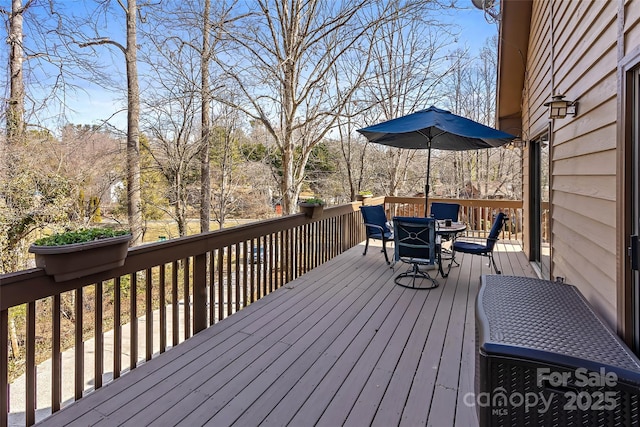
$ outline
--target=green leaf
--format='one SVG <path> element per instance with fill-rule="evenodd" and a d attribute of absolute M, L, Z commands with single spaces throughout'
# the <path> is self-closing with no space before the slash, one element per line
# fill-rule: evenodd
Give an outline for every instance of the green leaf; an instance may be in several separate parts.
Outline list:
<path fill-rule="evenodd" d="M 91 228 L 87 229 L 80 229 L 76 231 L 70 231 L 63 233 L 56 234 L 38 239 L 33 243 L 37 246 L 58 246 L 71 244 L 88 242 L 96 240 L 130 234 L 130 231 L 126 230 L 121 230 L 109 228 Z"/>

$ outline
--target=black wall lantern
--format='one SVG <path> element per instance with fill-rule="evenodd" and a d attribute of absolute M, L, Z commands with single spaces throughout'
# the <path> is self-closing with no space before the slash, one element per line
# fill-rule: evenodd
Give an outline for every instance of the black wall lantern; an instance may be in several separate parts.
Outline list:
<path fill-rule="evenodd" d="M 544 107 L 545 106 L 549 107 L 549 118 L 553 119 L 566 117 L 567 115 L 571 115 L 574 117 L 577 115 L 578 101 L 572 101 L 564 100 L 565 96 L 563 95 L 553 95 L 551 101 L 544 103 Z"/>

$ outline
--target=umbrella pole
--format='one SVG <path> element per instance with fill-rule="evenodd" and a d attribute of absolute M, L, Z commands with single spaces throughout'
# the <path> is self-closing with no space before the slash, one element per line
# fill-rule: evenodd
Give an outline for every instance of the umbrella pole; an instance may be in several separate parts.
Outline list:
<path fill-rule="evenodd" d="M 430 178 L 430 174 L 431 152 L 431 139 L 429 136 L 428 141 L 428 158 L 426 175 L 425 190 L 425 201 L 424 216 L 427 217 L 428 209 L 428 200 L 430 188 L 429 182 Z"/>

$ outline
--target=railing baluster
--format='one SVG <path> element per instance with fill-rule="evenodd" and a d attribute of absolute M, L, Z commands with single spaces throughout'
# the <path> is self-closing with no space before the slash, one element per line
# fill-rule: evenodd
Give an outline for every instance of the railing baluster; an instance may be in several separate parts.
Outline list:
<path fill-rule="evenodd" d="M 276 235 L 277 253 L 278 263 L 277 261 L 276 290 L 282 287 L 284 283 L 285 272 L 286 268 L 285 253 L 285 230 L 279 231 Z"/>
<path fill-rule="evenodd" d="M 162 263 L 159 267 L 159 284 L 158 282 L 159 289 L 158 293 L 159 305 L 159 352 L 162 353 L 166 351 L 167 343 L 167 315 L 166 300 L 166 265 Z"/>
<path fill-rule="evenodd" d="M 62 388 L 61 383 L 62 377 L 62 370 L 61 363 L 62 359 L 61 354 L 61 296 L 59 292 L 52 297 L 52 373 L 51 382 L 52 386 L 51 395 L 51 402 L 52 412 L 59 412 L 62 399 Z"/>
<path fill-rule="evenodd" d="M 299 277 L 299 269 L 300 261 L 299 263 L 300 246 L 299 242 L 300 238 L 299 227 L 295 227 L 297 228 L 292 229 L 292 257 L 291 255 L 292 263 L 292 281 Z"/>
<path fill-rule="evenodd" d="M 215 267 L 216 255 L 215 251 L 210 252 L 208 257 L 209 265 L 209 321 L 209 325 L 213 325 L 215 323 L 215 315 L 216 317 L 215 306 L 216 289 L 215 282 Z"/>
<path fill-rule="evenodd" d="M 83 288 L 79 288 L 75 290 L 75 380 L 74 395 L 76 401 L 83 397 L 84 385 L 84 362 L 83 319 Z"/>
<path fill-rule="evenodd" d="M 190 286 L 190 258 L 185 258 L 183 261 L 184 270 L 183 268 L 183 298 L 184 302 L 183 306 L 184 318 L 184 339 L 187 340 L 191 335 L 191 309 Z"/>
<path fill-rule="evenodd" d="M 293 281 L 293 269 L 295 264 L 293 261 L 293 239 L 294 231 L 295 230 L 291 229 L 286 231 L 287 235 L 287 254 L 285 258 L 287 261 L 287 269 L 286 282 Z"/>
<path fill-rule="evenodd" d="M 270 255 L 269 249 L 267 245 L 267 237 L 262 235 L 259 239 L 259 245 L 261 241 L 260 247 L 262 251 L 261 256 L 261 262 L 260 266 L 261 272 L 261 285 L 260 298 L 264 297 L 267 293 L 267 270 L 268 260 Z"/>
<path fill-rule="evenodd" d="M 221 248 L 217 250 L 218 261 L 217 265 L 218 273 L 218 284 L 217 282 L 218 290 L 218 321 L 224 320 L 224 311 L 225 307 L 224 290 L 224 254 L 225 248 Z"/>
<path fill-rule="evenodd" d="M 145 269 L 145 357 L 146 361 L 151 360 L 153 355 L 153 310 L 152 295 L 153 287 L 152 268 Z"/>
<path fill-rule="evenodd" d="M 138 351 L 138 330 L 137 307 L 137 273 L 132 273 L 130 276 L 130 318 L 130 358 L 129 369 L 133 370 L 137 367 Z"/>
<path fill-rule="evenodd" d="M 302 227 L 304 227 L 304 234 L 306 237 L 303 242 L 303 264 L 304 262 L 302 274 L 308 272 L 311 260 L 310 255 L 311 254 L 310 247 L 312 243 L 312 237 L 310 233 L 311 231 L 311 224 L 306 224 Z"/>
<path fill-rule="evenodd" d="M 226 306 L 227 307 L 226 314 L 227 317 L 233 313 L 232 309 L 233 299 L 233 287 L 232 260 L 233 246 L 228 246 L 226 249 L 226 257 L 227 255 L 226 264 L 226 275 L 225 277 L 227 294 L 226 292 Z"/>
<path fill-rule="evenodd" d="M 103 368 L 104 346 L 103 319 L 103 282 L 99 281 L 95 286 L 95 303 L 94 326 L 94 388 L 97 389 L 102 387 L 103 383 L 102 379 L 104 367 Z"/>
<path fill-rule="evenodd" d="M 274 239 L 275 247 L 274 251 L 276 258 L 274 269 L 275 273 L 275 289 L 279 289 L 282 285 L 282 257 L 283 259 L 282 250 L 282 232 L 280 231 L 274 235 Z"/>
<path fill-rule="evenodd" d="M 315 268 L 319 265 L 320 255 L 320 249 L 319 226 L 319 222 L 314 222 L 312 225 L 312 229 L 314 245 L 313 253 L 314 257 L 313 263 L 311 268 Z"/>
<path fill-rule="evenodd" d="M 114 306 L 113 310 L 114 322 L 114 339 L 113 362 L 113 379 L 119 378 L 122 368 L 122 302 L 121 281 L 121 277 L 116 277 L 114 280 Z"/>
<path fill-rule="evenodd" d="M 272 255 L 270 273 L 270 292 L 274 292 L 278 286 L 278 273 L 279 257 L 277 239 L 277 232 L 270 234 L 270 242 Z"/>
<path fill-rule="evenodd" d="M 248 306 L 250 301 L 249 300 L 249 292 L 248 269 L 248 261 L 249 255 L 248 250 L 249 250 L 247 241 L 242 242 L 244 254 L 242 262 L 243 278 L 242 282 L 243 288 L 243 302 L 242 306 L 243 308 Z"/>
<path fill-rule="evenodd" d="M 289 255 L 290 257 L 289 244 L 290 241 L 289 236 L 289 230 L 283 230 L 281 234 L 282 234 L 282 240 L 281 244 L 282 248 L 282 256 L 281 275 L 282 279 L 281 286 L 283 286 L 290 281 L 289 278 L 290 277 L 289 272 Z"/>
<path fill-rule="evenodd" d="M 36 350 L 35 346 L 36 310 L 36 302 L 31 302 L 27 304 L 27 310 L 26 355 L 26 406 L 25 411 L 26 425 L 30 426 L 35 424 L 36 392 L 37 383 L 36 376 L 35 354 Z"/>
<path fill-rule="evenodd" d="M 178 262 L 173 260 L 172 265 L 172 345 L 175 347 L 179 342 L 179 311 L 178 288 Z"/>
<path fill-rule="evenodd" d="M 329 239 L 328 235 L 329 227 L 329 220 L 323 220 L 321 223 L 322 230 L 321 234 L 322 244 L 322 263 L 326 262 L 329 258 Z"/>
<path fill-rule="evenodd" d="M 239 311 L 241 307 L 241 291 L 240 280 L 241 276 L 240 271 L 240 259 L 241 255 L 240 248 L 241 248 L 240 243 L 236 243 L 233 248 L 234 248 L 234 254 L 235 262 L 233 263 L 234 273 L 234 282 L 235 302 L 234 306 L 235 308 L 235 312 Z"/>
<path fill-rule="evenodd" d="M 249 264 L 249 286 L 250 298 L 249 302 L 252 303 L 257 300 L 256 275 L 256 257 L 259 257 L 259 255 L 256 251 L 255 243 L 255 239 L 251 239 L 249 243 L 249 248 L 251 260 Z"/>
<path fill-rule="evenodd" d="M 194 334 L 195 334 L 207 328 L 207 255 L 204 253 L 194 257 L 193 280 L 193 304 Z"/>

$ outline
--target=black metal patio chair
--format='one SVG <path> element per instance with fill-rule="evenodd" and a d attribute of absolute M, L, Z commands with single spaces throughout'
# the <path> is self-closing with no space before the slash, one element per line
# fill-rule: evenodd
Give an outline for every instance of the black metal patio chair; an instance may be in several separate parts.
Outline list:
<path fill-rule="evenodd" d="M 438 286 L 438 282 L 429 275 L 428 269 L 421 270 L 420 267 L 428 267 L 440 262 L 439 256 L 440 249 L 436 242 L 436 220 L 432 218 L 408 217 L 393 217 L 394 229 L 394 266 L 397 261 L 411 264 L 411 268 L 395 277 L 394 282 L 401 286 L 417 289 L 432 289 Z M 426 286 L 421 286 L 425 279 L 431 283 Z M 411 278 L 410 284 L 405 283 L 405 278 Z"/>

